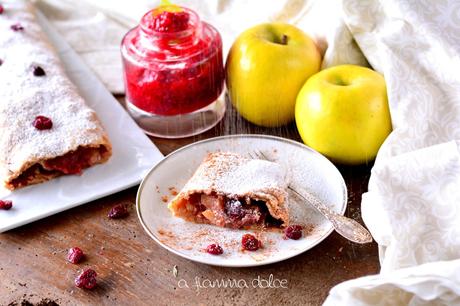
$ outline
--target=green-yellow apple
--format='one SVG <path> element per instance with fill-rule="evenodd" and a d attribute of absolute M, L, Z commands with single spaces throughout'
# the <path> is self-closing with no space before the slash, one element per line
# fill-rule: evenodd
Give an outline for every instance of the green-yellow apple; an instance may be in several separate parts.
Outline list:
<path fill-rule="evenodd" d="M 311 77 L 304 85 L 298 95 L 295 110 L 296 124 L 304 143 L 338 163 L 354 165 L 364 163 L 374 159 L 381 145 L 392 130 L 391 118 L 389 110 L 385 80 L 382 75 L 370 69 L 354 65 L 342 65 L 325 69 Z"/>
<path fill-rule="evenodd" d="M 303 31 L 292 25 L 280 23 L 267 23 L 258 25 L 243 32 L 236 40 L 230 50 L 226 65 L 226 81 L 230 99 L 237 110 L 247 120 L 258 125 L 270 127 L 280 126 L 294 120 L 294 114 L 296 97 L 302 86 L 308 78 L 320 69 L 321 56 L 314 42 Z"/>

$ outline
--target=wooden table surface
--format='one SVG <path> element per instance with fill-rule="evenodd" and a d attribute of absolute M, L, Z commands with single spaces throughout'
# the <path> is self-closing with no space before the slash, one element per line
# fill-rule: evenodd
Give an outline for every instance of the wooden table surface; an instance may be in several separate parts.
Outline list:
<path fill-rule="evenodd" d="M 202 305 L 321 305 L 332 287 L 343 281 L 366 275 L 378 273 L 379 267 L 376 243 L 360 245 L 349 242 L 334 232 L 320 244 L 307 252 L 285 261 L 265 266 L 250 268 L 221 268 L 192 262 L 170 253 L 155 243 L 142 229 L 135 212 L 136 187 L 126 190 L 8 232 L 0 235 L 0 305 Z M 171 140 L 152 138 L 152 140 L 165 155 L 182 146 L 198 140 L 221 135 L 246 133 L 269 134 L 300 140 L 294 125 L 273 129 L 260 128 L 250 124 L 239 117 L 230 106 L 223 120 L 213 129 L 201 135 L 185 139 Z M 347 184 L 349 200 L 346 215 L 362 222 L 360 215 L 361 194 L 367 190 L 371 165 L 356 167 L 338 167 Z M 257 278 L 269 279 L 270 275 L 275 279 L 286 280 L 288 288 L 196 288 L 196 279 L 203 285 L 203 280 L 230 279 L 243 280 L 248 283 Z M 93 290 L 84 290 L 74 287 L 74 278 L 83 267 L 92 267 L 98 272 L 98 286 Z M 80 246 L 87 255 L 86 260 L 78 265 L 69 264 L 65 259 L 68 247 Z M 129 203 L 130 215 L 126 219 L 112 220 L 106 217 L 111 207 L 119 203 Z M 179 288 L 181 278 L 186 281 L 190 288 Z M 177 276 L 173 272 L 173 266 L 177 267 Z"/>

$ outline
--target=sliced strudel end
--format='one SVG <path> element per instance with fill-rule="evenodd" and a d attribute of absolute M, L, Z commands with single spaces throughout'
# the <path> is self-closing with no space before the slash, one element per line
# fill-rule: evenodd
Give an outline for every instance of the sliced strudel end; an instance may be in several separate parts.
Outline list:
<path fill-rule="evenodd" d="M 263 160 L 249 159 L 235 153 L 209 153 L 191 178 L 177 196 L 169 203 L 168 207 L 174 215 L 189 221 L 216 225 L 221 227 L 238 228 L 243 228 L 261 225 L 286 226 L 289 222 L 286 175 L 284 170 L 279 164 Z"/>
<path fill-rule="evenodd" d="M 75 87 L 66 76 L 57 55 L 48 41 L 36 19 L 33 6 L 29 1 L 3 1 L 4 10 L 0 18 L 0 171 L 0 177 L 7 188 L 14 189 L 42 182 L 64 174 L 79 174 L 84 169 L 93 165 L 107 161 L 111 155 L 112 148 L 107 135 L 103 129 L 94 111 L 87 106 Z"/>

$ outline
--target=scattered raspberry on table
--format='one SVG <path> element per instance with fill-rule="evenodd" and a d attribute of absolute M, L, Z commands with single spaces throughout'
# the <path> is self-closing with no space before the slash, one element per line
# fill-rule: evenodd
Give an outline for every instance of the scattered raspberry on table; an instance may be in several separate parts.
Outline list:
<path fill-rule="evenodd" d="M 79 288 L 89 289 L 93 289 L 96 285 L 97 283 L 96 276 L 97 278 L 97 274 L 93 269 L 87 268 L 89 269 L 85 269 L 80 275 L 79 274 L 75 280 L 75 285 Z"/>
<path fill-rule="evenodd" d="M 75 264 L 79 263 L 83 259 L 84 255 L 83 251 L 81 249 L 77 247 L 74 247 L 69 249 L 67 257 L 67 260 L 72 263 Z"/>
<path fill-rule="evenodd" d="M 125 204 L 118 204 L 111 208 L 111 209 L 108 214 L 108 217 L 112 219 L 117 219 L 127 217 L 129 214 L 127 207 Z"/>

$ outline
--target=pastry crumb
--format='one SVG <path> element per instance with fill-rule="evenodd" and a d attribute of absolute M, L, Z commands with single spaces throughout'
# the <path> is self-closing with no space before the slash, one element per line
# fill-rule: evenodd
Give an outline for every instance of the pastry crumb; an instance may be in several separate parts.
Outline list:
<path fill-rule="evenodd" d="M 168 190 L 169 190 L 171 195 L 174 196 L 176 196 L 178 193 L 177 189 L 174 187 L 169 187 Z"/>
<path fill-rule="evenodd" d="M 160 236 L 165 236 L 169 238 L 175 238 L 175 235 L 170 231 L 162 229 L 159 229 L 158 232 L 158 234 L 162 235 Z"/>
<path fill-rule="evenodd" d="M 315 228 L 316 227 L 312 224 L 307 224 L 303 226 L 303 235 L 306 236 L 311 233 L 312 233 Z"/>

